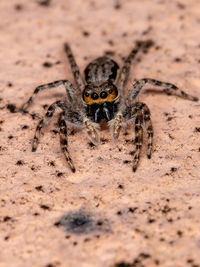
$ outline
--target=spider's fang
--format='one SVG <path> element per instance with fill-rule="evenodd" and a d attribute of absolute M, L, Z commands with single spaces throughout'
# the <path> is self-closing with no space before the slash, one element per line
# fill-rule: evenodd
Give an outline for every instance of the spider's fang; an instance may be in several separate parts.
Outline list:
<path fill-rule="evenodd" d="M 111 118 L 109 110 L 107 107 L 103 107 L 103 110 L 106 116 L 106 120 L 109 121 L 111 120 Z"/>
<path fill-rule="evenodd" d="M 100 108 L 97 108 L 95 112 L 94 119 L 94 120 L 97 124 L 99 115 L 100 111 Z"/>

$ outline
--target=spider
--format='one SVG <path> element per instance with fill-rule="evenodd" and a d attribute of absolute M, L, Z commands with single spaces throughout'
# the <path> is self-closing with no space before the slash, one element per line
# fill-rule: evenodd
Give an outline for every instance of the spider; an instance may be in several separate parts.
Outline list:
<path fill-rule="evenodd" d="M 54 114 L 56 108 L 60 108 L 62 111 L 59 116 L 58 124 L 60 131 L 60 140 L 61 148 L 72 172 L 76 171 L 75 167 L 68 149 L 67 126 L 69 122 L 76 126 L 80 126 L 85 129 L 89 138 L 93 144 L 98 145 L 100 142 L 100 135 L 99 131 L 103 121 L 106 122 L 110 130 L 111 135 L 114 140 L 118 139 L 122 127 L 130 120 L 134 126 L 135 134 L 134 144 L 135 142 L 135 150 L 133 158 L 133 165 L 132 169 L 134 173 L 138 167 L 143 141 L 143 128 L 147 133 L 147 158 L 151 158 L 153 143 L 153 130 L 149 107 L 144 103 L 136 101 L 136 98 L 145 84 L 150 84 L 156 86 L 163 87 L 163 91 L 169 95 L 174 94 L 186 99 L 198 102 L 198 98 L 190 95 L 181 90 L 176 86 L 170 83 L 160 81 L 148 78 L 141 79 L 135 82 L 127 96 L 125 94 L 125 87 L 127 83 L 130 71 L 131 64 L 137 53 L 140 51 L 144 52 L 154 44 L 151 40 L 142 41 L 136 42 L 135 46 L 125 60 L 121 70 L 115 61 L 105 56 L 99 57 L 95 59 L 87 65 L 84 71 L 84 80 L 82 77 L 78 66 L 75 60 L 68 42 L 64 44 L 64 49 L 68 58 L 75 81 L 77 89 L 76 90 L 68 80 L 60 80 L 39 86 L 35 89 L 33 94 L 26 103 L 21 106 L 20 112 L 25 113 L 34 100 L 36 95 L 43 90 L 54 88 L 63 85 L 66 90 L 66 97 L 64 101 L 57 101 L 50 105 L 44 117 L 39 122 L 37 126 L 32 144 L 32 151 L 35 152 L 39 142 L 41 129 L 48 124 L 49 120 Z"/>

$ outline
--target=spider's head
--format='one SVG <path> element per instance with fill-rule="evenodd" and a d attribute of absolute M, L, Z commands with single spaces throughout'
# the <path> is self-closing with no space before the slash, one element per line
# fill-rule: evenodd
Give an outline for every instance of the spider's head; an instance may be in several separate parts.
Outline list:
<path fill-rule="evenodd" d="M 118 91 L 115 85 L 110 81 L 107 81 L 101 84 L 95 83 L 93 83 L 87 84 L 83 92 L 82 98 L 83 96 L 83 101 L 88 105 L 98 104 L 100 105 L 106 102 L 112 103 L 113 102 L 114 102 L 118 95 Z"/>

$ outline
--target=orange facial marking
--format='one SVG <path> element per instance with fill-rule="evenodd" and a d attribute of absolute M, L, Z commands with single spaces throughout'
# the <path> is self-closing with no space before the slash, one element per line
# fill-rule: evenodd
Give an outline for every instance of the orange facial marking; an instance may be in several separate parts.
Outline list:
<path fill-rule="evenodd" d="M 83 99 L 86 103 L 88 105 L 97 104 L 101 104 L 105 102 L 113 102 L 115 98 L 116 98 L 118 94 L 117 89 L 113 87 L 112 89 L 110 88 L 107 89 L 102 92 L 105 93 L 108 95 L 103 97 L 102 98 L 102 94 L 101 90 L 100 92 L 94 92 L 90 93 L 86 91 L 83 94 Z"/>

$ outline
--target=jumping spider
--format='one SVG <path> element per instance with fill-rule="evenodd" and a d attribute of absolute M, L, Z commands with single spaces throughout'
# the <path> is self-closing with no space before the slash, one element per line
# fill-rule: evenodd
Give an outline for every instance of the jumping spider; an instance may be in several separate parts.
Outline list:
<path fill-rule="evenodd" d="M 124 90 L 128 79 L 132 61 L 136 55 L 140 50 L 144 52 L 153 44 L 150 40 L 146 41 L 137 42 L 135 46 L 125 60 L 121 70 L 117 63 L 111 59 L 105 56 L 97 58 L 87 65 L 84 71 L 85 80 L 81 75 L 71 50 L 69 44 L 64 44 L 64 49 L 68 58 L 74 77 L 77 88 L 76 90 L 68 80 L 61 80 L 39 86 L 35 89 L 33 94 L 29 99 L 22 107 L 20 111 L 26 113 L 28 107 L 32 104 L 36 94 L 43 90 L 56 87 L 63 85 L 66 90 L 66 99 L 63 101 L 57 101 L 50 105 L 43 119 L 40 120 L 36 130 L 32 145 L 32 152 L 36 151 L 39 141 L 41 129 L 47 124 L 58 106 L 62 111 L 59 116 L 60 140 L 61 148 L 72 171 L 76 171 L 68 149 L 67 130 L 67 122 L 80 126 L 85 128 L 89 138 L 93 144 L 98 145 L 100 142 L 100 122 L 105 121 L 109 126 L 111 135 L 114 140 L 118 139 L 121 129 L 125 122 L 132 120 L 135 128 L 135 144 L 136 148 L 133 159 L 133 171 L 135 172 L 138 166 L 143 139 L 143 128 L 147 130 L 148 140 L 147 157 L 151 159 L 152 149 L 153 129 L 148 106 L 144 103 L 135 100 L 144 85 L 148 83 L 155 86 L 163 87 L 164 92 L 168 94 L 174 94 L 186 99 L 198 102 L 198 98 L 191 96 L 179 89 L 174 84 L 159 81 L 152 79 L 146 78 L 136 81 L 132 86 L 130 93 L 125 97 Z"/>

